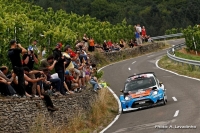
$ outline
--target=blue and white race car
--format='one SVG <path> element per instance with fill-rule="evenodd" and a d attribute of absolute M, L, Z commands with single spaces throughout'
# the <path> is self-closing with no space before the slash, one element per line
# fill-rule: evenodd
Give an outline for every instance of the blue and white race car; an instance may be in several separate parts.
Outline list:
<path fill-rule="evenodd" d="M 126 80 L 124 90 L 121 90 L 122 93 L 123 91 L 123 95 L 120 95 L 120 100 L 122 108 L 122 112 L 124 112 L 134 110 L 151 107 L 153 106 L 160 105 L 165 105 L 167 102 L 166 89 L 164 89 L 164 85 L 158 80 L 153 72 L 146 72 L 148 73 L 144 73 L 136 74 L 131 76 Z"/>

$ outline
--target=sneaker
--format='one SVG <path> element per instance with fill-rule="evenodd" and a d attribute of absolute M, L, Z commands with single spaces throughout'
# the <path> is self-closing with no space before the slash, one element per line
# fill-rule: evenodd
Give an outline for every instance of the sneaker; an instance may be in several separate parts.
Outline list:
<path fill-rule="evenodd" d="M 66 92 L 67 95 L 70 95 L 70 92 Z"/>
<path fill-rule="evenodd" d="M 97 93 L 97 90 L 93 90 L 93 91 Z"/>
<path fill-rule="evenodd" d="M 77 93 L 79 91 L 76 89 L 74 89 L 74 92 Z"/>
<path fill-rule="evenodd" d="M 77 89 L 79 93 L 80 92 L 82 91 L 82 88 L 79 88 Z"/>
<path fill-rule="evenodd" d="M 34 97 L 38 98 L 39 96 L 38 95 L 34 95 Z"/>

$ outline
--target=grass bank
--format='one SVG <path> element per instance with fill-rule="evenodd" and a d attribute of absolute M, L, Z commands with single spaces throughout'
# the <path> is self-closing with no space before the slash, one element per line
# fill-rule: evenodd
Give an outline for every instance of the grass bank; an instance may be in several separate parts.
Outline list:
<path fill-rule="evenodd" d="M 181 63 L 178 63 L 173 61 L 166 56 L 164 56 L 158 63 L 158 65 L 162 68 L 169 70 L 170 70 L 179 74 L 188 76 L 196 78 L 200 78 L 200 68 L 195 66 L 185 64 Z M 192 56 L 191 54 L 190 56 Z"/>
<path fill-rule="evenodd" d="M 187 52 L 184 48 L 180 50 L 175 52 L 175 55 L 178 57 L 187 59 L 191 60 L 195 60 L 200 61 L 200 55 L 198 55 L 200 54 L 196 55 L 195 51 Z"/>
<path fill-rule="evenodd" d="M 118 104 L 114 97 L 113 96 L 107 88 L 102 88 L 99 92 L 97 96 L 96 94 L 95 100 L 91 105 L 91 111 L 87 112 L 77 112 L 75 116 L 73 117 L 74 118 L 69 120 L 69 123 L 62 124 L 59 126 L 54 126 L 54 124 L 50 122 L 46 124 L 44 124 L 46 120 L 44 116 L 38 115 L 38 116 L 35 121 L 36 125 L 35 123 L 31 128 L 31 129 L 30 133 L 88 133 L 95 132 L 95 133 L 99 132 L 110 123 L 113 119 L 118 113 Z"/>

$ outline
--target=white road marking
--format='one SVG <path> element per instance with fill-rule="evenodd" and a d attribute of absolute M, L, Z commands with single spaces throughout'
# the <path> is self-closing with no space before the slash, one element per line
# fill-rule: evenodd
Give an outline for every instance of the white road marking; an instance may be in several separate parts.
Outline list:
<path fill-rule="evenodd" d="M 176 101 L 177 101 L 176 97 L 172 97 L 173 100 Z"/>
<path fill-rule="evenodd" d="M 130 70 L 131 70 L 131 68 L 127 68 Z"/>
<path fill-rule="evenodd" d="M 151 57 L 155 55 L 150 55 L 146 57 Z"/>
<path fill-rule="evenodd" d="M 177 110 L 174 115 L 174 117 L 177 117 L 179 113 L 179 110 Z"/>
<path fill-rule="evenodd" d="M 133 64 L 137 62 L 135 61 L 133 62 L 131 63 Z"/>

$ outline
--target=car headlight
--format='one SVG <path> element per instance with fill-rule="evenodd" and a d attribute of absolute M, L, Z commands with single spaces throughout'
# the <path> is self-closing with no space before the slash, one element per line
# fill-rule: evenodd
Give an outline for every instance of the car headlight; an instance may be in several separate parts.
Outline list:
<path fill-rule="evenodd" d="M 158 93 L 159 92 L 155 91 L 151 94 L 153 95 L 157 95 Z"/>
<path fill-rule="evenodd" d="M 130 97 L 126 96 L 125 99 L 126 101 L 130 100 Z"/>

